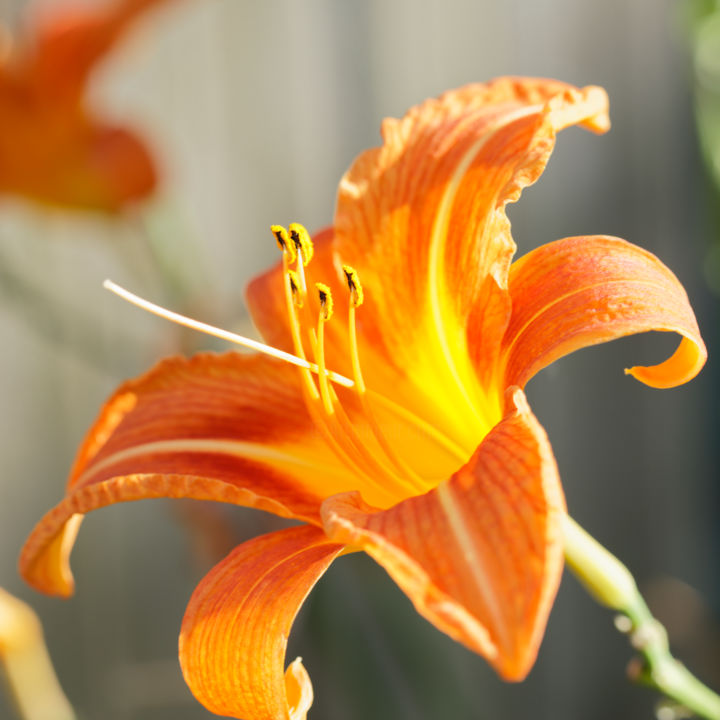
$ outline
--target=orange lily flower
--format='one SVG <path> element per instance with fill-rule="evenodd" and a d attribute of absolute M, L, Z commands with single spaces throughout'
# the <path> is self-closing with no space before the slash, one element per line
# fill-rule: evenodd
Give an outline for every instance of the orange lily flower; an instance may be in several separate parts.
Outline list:
<path fill-rule="evenodd" d="M 89 108 L 86 98 L 86 86 L 95 67 L 113 47 L 139 15 L 163 0 L 121 0 L 112 4 L 102 4 L 97 7 L 82 6 L 46 8 L 34 17 L 30 33 L 16 49 L 8 39 L 0 64 L 0 192 L 23 196 L 51 205 L 116 212 L 132 202 L 146 198 L 156 186 L 156 172 L 150 154 L 140 139 L 128 129 L 108 123 Z"/>
<path fill-rule="evenodd" d="M 506 680 L 522 680 L 533 664 L 562 572 L 565 503 L 551 446 L 524 398 L 523 386 L 541 368 L 575 349 L 645 330 L 673 331 L 683 336 L 678 349 L 665 363 L 627 371 L 648 386 L 667 387 L 685 382 L 700 371 L 707 355 L 686 295 L 676 277 L 653 255 L 616 237 L 572 237 L 540 247 L 511 264 L 515 248 L 504 208 L 543 172 L 558 130 L 575 123 L 599 133 L 609 128 L 606 94 L 597 86 L 579 90 L 557 81 L 508 78 L 449 92 L 382 124 L 383 146 L 361 154 L 341 181 L 335 225 L 311 240 L 300 225 L 272 228 L 283 252 L 282 263 L 250 284 L 248 305 L 268 345 L 287 351 L 300 370 L 270 356 L 233 353 L 166 359 L 147 374 L 118 388 L 80 448 L 64 500 L 45 516 L 28 539 L 21 557 L 21 573 L 39 590 L 66 596 L 74 590 L 68 557 L 82 514 L 111 503 L 154 497 L 192 497 L 252 506 L 306 523 L 244 542 L 206 576 L 191 597 L 180 634 L 180 660 L 187 682 L 198 699 L 213 712 L 240 718 L 303 718 L 313 694 L 299 660 L 283 672 L 287 635 L 303 599 L 334 559 L 345 551 L 364 550 L 383 566 L 430 623 L 486 658 Z"/>

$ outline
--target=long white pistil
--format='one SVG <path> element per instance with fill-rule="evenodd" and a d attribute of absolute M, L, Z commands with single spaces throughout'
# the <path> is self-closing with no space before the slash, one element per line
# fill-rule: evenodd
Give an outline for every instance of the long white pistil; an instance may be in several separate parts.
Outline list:
<path fill-rule="evenodd" d="M 137 296 L 108 279 L 103 282 L 104 287 L 125 300 L 153 314 L 194 330 L 243 346 L 317 373 L 319 372 L 318 365 L 286 352 L 260 342 L 210 325 L 190 318 L 164 308 Z M 333 382 L 349 388 L 355 384 L 352 380 L 332 371 L 328 371 L 327 375 Z"/>

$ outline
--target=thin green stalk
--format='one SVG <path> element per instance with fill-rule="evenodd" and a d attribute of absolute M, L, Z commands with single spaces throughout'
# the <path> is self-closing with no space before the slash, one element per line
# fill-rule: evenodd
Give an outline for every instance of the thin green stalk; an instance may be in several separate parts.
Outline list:
<path fill-rule="evenodd" d="M 602 604 L 622 614 L 621 622 L 616 623 L 619 629 L 628 633 L 632 646 L 642 655 L 639 661 L 631 664 L 631 678 L 635 681 L 653 688 L 675 703 L 700 717 L 710 720 L 720 720 L 720 697 L 697 679 L 682 664 L 671 656 L 666 630 L 652 615 L 638 589 L 634 579 L 626 566 L 593 538 L 567 515 L 564 527 L 566 561 L 568 566 L 595 599 Z"/>

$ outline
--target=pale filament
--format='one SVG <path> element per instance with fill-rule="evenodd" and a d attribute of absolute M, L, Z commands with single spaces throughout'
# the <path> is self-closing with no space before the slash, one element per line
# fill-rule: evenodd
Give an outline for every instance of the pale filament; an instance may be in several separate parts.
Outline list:
<path fill-rule="evenodd" d="M 352 448 L 348 449 L 347 444 L 342 442 L 342 436 L 333 425 L 332 407 L 327 400 L 327 392 L 323 393 L 323 383 L 328 383 L 328 373 L 323 363 L 322 369 L 318 366 L 320 392 L 316 386 L 309 370 L 302 370 L 302 390 L 306 407 L 313 422 L 320 430 L 335 454 L 346 464 L 355 462 Z M 297 266 L 302 268 L 301 249 L 299 244 L 291 248 L 288 243 L 280 243 L 283 253 L 283 277 L 286 306 L 294 351 L 302 360 L 306 359 L 297 307 L 302 304 L 307 312 L 307 297 L 304 302 L 300 295 L 300 281 L 296 271 L 288 269 L 293 260 L 293 251 L 298 260 Z M 273 226 L 273 233 L 281 232 L 283 237 L 287 239 L 287 234 L 283 227 Z M 313 345 L 313 352 L 316 353 L 316 349 Z"/>
<path fill-rule="evenodd" d="M 319 372 L 317 364 L 250 338 L 215 327 L 161 307 L 130 292 L 110 280 L 106 279 L 103 284 L 105 288 L 134 305 L 160 317 L 167 319 L 178 324 L 198 331 L 262 353 L 308 370 L 315 374 Z M 333 371 L 327 371 L 328 378 L 338 384 L 349 388 L 353 386 L 353 381 L 346 377 Z"/>
<path fill-rule="evenodd" d="M 426 484 L 407 464 L 400 460 L 384 436 L 370 410 L 360 369 L 354 321 L 351 326 L 353 354 L 354 381 L 362 383 L 363 389 L 359 396 L 361 408 L 373 436 L 380 446 L 381 453 L 369 451 L 364 441 L 358 436 L 357 428 L 348 417 L 337 396 L 328 381 L 325 359 L 325 337 L 324 326 L 332 314 L 332 294 L 330 288 L 319 282 L 317 287 L 320 304 L 315 333 L 309 322 L 306 326 L 310 346 L 319 370 L 318 385 L 323 412 L 318 413 L 317 403 L 305 401 L 311 416 L 335 441 L 332 446 L 335 451 L 341 449 L 340 459 L 346 462 L 349 458 L 354 466 L 374 484 L 382 477 L 392 486 L 411 487 L 414 493 L 426 489 Z M 304 275 L 299 274 L 312 256 L 312 244 L 306 229 L 294 223 L 290 228 L 290 236 L 295 248 L 289 248 L 287 243 L 279 243 L 283 251 L 283 263 L 286 291 L 288 287 L 296 293 L 300 282 L 307 288 Z M 311 314 L 307 293 L 300 303 L 286 301 L 296 355 L 305 358 L 305 353 L 302 344 L 298 305 L 302 305 L 301 311 L 305 319 Z M 350 287 L 352 307 L 359 303 L 363 291 L 358 284 Z M 287 232 L 280 226 L 273 226 L 272 231 L 278 237 L 288 238 Z M 288 269 L 292 259 L 293 249 L 297 258 L 296 270 L 292 271 Z"/>
<path fill-rule="evenodd" d="M 303 371 L 303 395 L 308 412 L 315 425 L 322 431 L 325 438 L 335 453 L 345 465 L 352 464 L 359 468 L 373 484 L 377 484 L 376 475 L 383 472 L 377 463 L 367 462 L 368 454 L 362 452 L 363 448 L 354 441 L 353 433 L 348 437 L 347 428 L 342 425 L 334 411 L 333 401 L 328 386 L 328 374 L 324 361 L 324 349 L 318 352 L 318 341 L 311 336 L 311 348 L 318 361 L 319 391 L 308 370 Z M 297 268 L 302 268 L 304 252 L 310 254 L 306 246 L 297 241 L 293 249 L 287 244 L 280 243 L 283 253 L 283 274 L 286 304 L 294 351 L 302 359 L 306 358 L 302 337 L 298 308 L 300 304 L 305 315 L 310 313 L 307 296 L 303 299 L 299 296 L 300 282 L 297 270 L 289 270 L 294 249 L 297 259 Z M 281 232 L 283 237 L 287 237 L 287 233 L 279 226 L 273 226 L 273 233 Z M 325 311 L 321 308 L 321 323 Z"/>
<path fill-rule="evenodd" d="M 378 476 L 388 478 L 394 483 L 399 481 L 403 484 L 407 484 L 408 474 L 397 476 L 391 466 L 384 462 L 381 457 L 377 457 L 366 448 L 366 444 L 357 436 L 356 430 L 343 408 L 334 390 L 329 384 L 325 369 L 324 344 L 324 326 L 332 312 L 328 312 L 327 304 L 332 303 L 330 289 L 321 284 L 317 284 L 321 300 L 317 328 L 316 360 L 320 371 L 318 377 L 321 395 L 328 417 L 332 419 L 340 443 L 354 460 L 355 464 L 376 484 Z M 416 490 L 424 489 L 423 482 L 418 476 L 411 472 L 408 477 L 415 481 Z M 372 435 L 377 435 L 375 426 Z"/>
<path fill-rule="evenodd" d="M 298 357 L 306 361 L 304 350 L 300 334 L 300 327 L 297 315 L 294 284 L 293 276 L 288 268 L 288 259 L 287 252 L 283 251 L 283 265 L 284 291 L 287 311 L 294 350 Z M 304 369 L 302 373 L 303 387 L 313 400 L 319 399 L 319 394 L 312 377 L 309 369 Z"/>
<path fill-rule="evenodd" d="M 302 358 L 257 341 L 187 317 L 161 307 L 134 294 L 109 280 L 105 280 L 102 286 L 134 305 L 151 313 L 175 323 L 256 351 L 297 366 L 305 373 L 310 372 L 317 374 L 319 369 L 316 363 L 312 363 Z M 357 455 L 351 450 L 349 454 L 347 448 L 339 445 L 337 428 L 328 427 L 325 420 L 326 416 L 319 404 L 319 394 L 311 378 L 309 383 L 303 382 L 302 387 L 306 405 L 313 421 L 337 456 L 344 460 L 346 464 L 357 464 Z M 353 386 L 353 381 L 335 372 L 326 370 L 325 375 L 335 383 L 349 388 Z M 384 487 L 369 476 L 370 480 L 378 486 L 379 490 L 390 497 Z M 314 389 L 315 395 L 310 394 Z"/>
<path fill-rule="evenodd" d="M 401 473 L 413 479 L 416 483 L 422 484 L 422 480 L 412 468 L 395 451 L 383 433 L 377 422 L 373 411 L 368 401 L 365 384 L 361 370 L 358 348 L 355 318 L 356 306 L 352 288 L 349 306 L 348 319 L 350 350 L 355 391 L 360 400 L 361 406 L 364 414 L 376 439 L 391 462 Z"/>
<path fill-rule="evenodd" d="M 104 281 L 104 287 L 131 303 L 154 314 L 186 327 L 199 331 L 295 365 L 301 370 L 303 395 L 311 418 L 337 456 L 346 464 L 351 464 L 387 497 L 397 485 L 412 489 L 413 493 L 425 491 L 429 485 L 394 451 L 374 417 L 368 398 L 405 423 L 415 427 L 425 436 L 432 439 L 456 461 L 464 463 L 469 455 L 447 436 L 408 409 L 384 396 L 366 388 L 360 365 L 355 319 L 357 295 L 351 290 L 348 330 L 353 379 L 327 369 L 325 359 L 324 319 L 320 319 L 317 325 L 301 322 L 300 312 L 304 320 L 313 316 L 309 306 L 303 259 L 312 254 L 312 244 L 308 254 L 306 247 L 284 234 L 284 241 L 273 226 L 273 231 L 282 250 L 284 292 L 294 353 L 289 353 L 256 340 L 215 327 L 161 307 L 128 291 L 109 280 Z M 381 452 L 372 451 L 357 433 L 357 429 L 347 415 L 331 383 L 353 389 L 360 403 L 362 414 Z M 315 362 L 308 361 L 303 344 L 303 324 L 306 333 Z M 293 273 L 296 277 L 296 288 L 294 292 L 289 280 Z M 312 375 L 317 376 L 317 385 Z"/>

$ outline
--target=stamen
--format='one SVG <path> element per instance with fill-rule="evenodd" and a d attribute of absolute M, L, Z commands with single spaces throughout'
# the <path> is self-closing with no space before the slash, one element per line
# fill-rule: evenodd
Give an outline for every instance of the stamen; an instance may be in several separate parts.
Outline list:
<path fill-rule="evenodd" d="M 290 236 L 295 246 L 297 252 L 301 257 L 303 265 L 307 266 L 313 257 L 314 251 L 313 243 L 308 232 L 305 227 L 298 223 L 291 223 L 289 227 Z"/>
<path fill-rule="evenodd" d="M 333 311 L 333 300 L 330 287 L 322 283 L 316 283 L 321 309 L 321 320 L 327 321 L 331 318 Z"/>
<path fill-rule="evenodd" d="M 303 308 L 303 297 L 301 291 L 300 279 L 295 271 L 289 270 L 287 272 L 287 276 L 294 305 L 298 308 Z"/>
<path fill-rule="evenodd" d="M 364 297 L 363 290 L 358 277 L 357 271 L 349 265 L 343 265 L 342 268 L 345 274 L 349 290 L 350 291 L 351 303 L 353 307 L 358 307 L 363 303 Z"/>
<path fill-rule="evenodd" d="M 104 281 L 103 286 L 125 300 L 155 315 L 188 328 L 219 338 L 289 363 L 304 370 L 302 376 L 307 376 L 307 371 L 321 375 L 325 379 L 347 388 L 353 388 L 355 384 L 352 380 L 326 368 L 324 364 L 324 350 L 319 356 L 323 362 L 322 371 L 317 363 L 312 363 L 305 359 L 257 341 L 190 318 L 161 307 L 134 294 L 108 279 Z M 348 456 L 351 461 L 359 464 L 358 468 L 374 485 L 377 480 L 378 490 L 384 491 L 383 483 L 379 481 L 383 474 L 366 469 L 371 458 L 361 451 L 365 458 L 359 458 L 356 442 L 338 432 L 337 419 L 332 423 L 335 427 L 326 426 L 322 419 L 323 410 L 313 408 L 314 402 L 310 401 L 308 408 L 322 433 L 337 453 Z M 443 434 L 410 411 L 385 397 L 371 391 L 370 395 L 388 411 L 399 419 L 417 427 L 419 431 L 434 439 L 440 446 L 463 462 L 467 459 L 465 452 Z M 320 400 L 314 383 L 310 381 L 309 385 L 303 382 L 306 391 L 314 390 L 315 399 Z M 332 387 L 327 386 L 327 397 L 337 399 Z M 289 283 L 285 285 L 287 296 L 291 294 Z M 296 311 L 291 301 L 292 316 L 296 316 Z M 319 321 L 319 327 L 325 321 Z"/>
<path fill-rule="evenodd" d="M 330 374 L 326 369 L 324 351 L 324 335 L 321 328 L 319 345 L 314 333 L 309 332 L 312 352 L 319 360 L 318 370 L 320 391 L 315 384 L 308 370 L 302 372 L 302 386 L 306 407 L 313 421 L 337 456 L 345 463 L 357 464 L 357 453 L 340 428 L 334 410 L 334 402 L 336 398 L 328 382 Z M 303 308 L 302 315 L 307 316 L 311 310 L 303 301 L 305 294 L 305 281 L 302 262 L 298 253 L 297 264 L 297 272 L 288 269 L 287 255 L 283 256 L 286 279 L 285 290 L 286 304 L 293 343 L 296 354 L 305 360 L 305 352 L 302 341 L 302 331 L 298 309 Z M 323 325 L 325 313 L 322 307 L 319 323 Z M 325 290 L 326 303 L 330 290 Z M 372 475 L 367 476 L 372 481 Z"/>
<path fill-rule="evenodd" d="M 334 390 L 329 384 L 325 371 L 326 366 L 324 345 L 325 339 L 324 326 L 332 315 L 333 307 L 332 293 L 329 287 L 322 283 L 316 283 L 320 304 L 317 325 L 317 339 L 315 347 L 315 357 L 319 368 L 318 383 L 328 428 L 343 451 L 369 479 L 375 484 L 383 478 L 391 486 L 399 483 L 404 484 L 409 480 L 416 483 L 415 490 L 425 489 L 422 482 L 412 471 L 398 476 L 382 457 L 369 452 L 364 443 L 358 436 L 356 428 L 347 416 Z M 400 466 L 395 462 L 395 468 Z M 373 431 L 377 431 L 376 424 Z"/>
<path fill-rule="evenodd" d="M 326 369 L 324 347 L 324 325 L 329 319 L 332 313 L 332 296 L 329 287 L 321 283 L 316 283 L 316 287 L 320 300 L 320 306 L 317 329 L 316 360 L 319 368 L 318 381 L 321 396 L 326 413 L 331 417 L 335 413 L 333 402 L 330 392 Z"/>
<path fill-rule="evenodd" d="M 282 225 L 272 225 L 271 229 L 282 252 L 287 255 L 288 264 L 295 261 L 297 254 L 295 243 L 290 241 L 287 230 Z"/>
<path fill-rule="evenodd" d="M 360 364 L 355 317 L 356 308 L 363 303 L 363 291 L 357 273 L 351 266 L 343 265 L 342 268 L 347 280 L 350 296 L 348 315 L 349 345 L 352 366 L 355 392 L 358 396 L 363 412 L 373 434 L 392 465 L 399 471 L 400 475 L 412 480 L 418 487 L 423 488 L 423 481 L 419 476 L 395 451 L 384 435 L 376 419 L 372 408 L 367 398 L 366 387 L 362 374 Z"/>
<path fill-rule="evenodd" d="M 351 300 L 349 304 L 348 321 L 350 353 L 354 380 L 356 389 L 362 397 L 365 393 L 366 387 L 364 383 L 360 366 L 355 317 L 355 310 L 362 303 L 364 296 L 356 271 L 349 266 L 343 264 L 343 270 L 346 276 L 350 292 Z"/>
<path fill-rule="evenodd" d="M 151 313 L 175 323 L 262 353 L 289 363 L 317 374 L 319 369 L 316 363 L 312 363 L 307 360 L 252 339 L 233 333 L 187 317 L 161 307 L 141 298 L 109 280 L 105 280 L 102 286 L 129 302 Z M 326 370 L 325 374 L 332 381 L 346 387 L 353 387 L 353 381 L 333 371 Z"/>
<path fill-rule="evenodd" d="M 283 265 L 285 272 L 284 293 L 289 326 L 295 354 L 305 361 L 306 356 L 302 340 L 301 328 L 298 311 L 304 306 L 305 288 L 304 276 L 300 276 L 294 271 L 288 269 L 287 256 L 284 255 Z M 310 400 L 310 404 L 319 400 L 320 395 L 309 371 L 305 370 L 301 374 L 305 392 Z M 302 262 L 298 257 L 297 267 L 302 268 Z"/>

